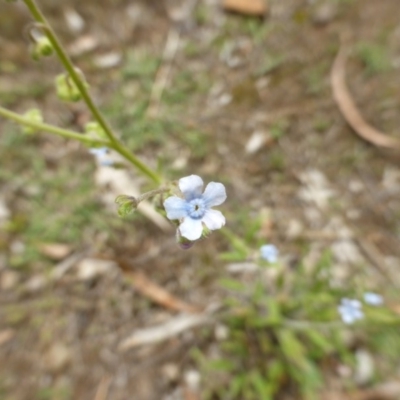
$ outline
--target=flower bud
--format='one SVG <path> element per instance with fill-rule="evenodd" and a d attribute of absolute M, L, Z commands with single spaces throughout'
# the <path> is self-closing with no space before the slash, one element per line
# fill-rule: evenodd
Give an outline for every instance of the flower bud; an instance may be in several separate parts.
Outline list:
<path fill-rule="evenodd" d="M 36 61 L 37 61 L 42 57 L 47 57 L 53 54 L 53 47 L 50 41 L 47 36 L 42 36 L 34 40 L 36 41 L 35 42 L 31 53 L 32 58 Z"/>
<path fill-rule="evenodd" d="M 58 97 L 62 100 L 67 101 L 76 102 L 80 100 L 82 96 L 78 88 L 69 75 L 65 74 L 59 74 L 55 80 L 56 89 Z M 84 82 L 84 86 L 88 87 L 88 83 Z"/>
<path fill-rule="evenodd" d="M 86 124 L 85 123 L 84 130 L 86 134 L 87 134 L 91 137 L 96 138 L 108 139 L 107 135 L 106 134 L 103 129 L 98 122 L 92 121 L 91 121 Z"/>
<path fill-rule="evenodd" d="M 120 195 L 115 199 L 115 203 L 119 204 L 118 205 L 118 209 L 117 211 L 119 216 L 124 217 L 135 211 L 138 205 L 138 202 L 136 198 L 131 196 L 124 195 Z"/>
<path fill-rule="evenodd" d="M 40 110 L 38 109 L 32 109 L 25 112 L 23 116 L 27 119 L 33 122 L 42 123 L 43 121 L 43 117 Z M 22 129 L 24 133 L 28 134 L 32 134 L 37 132 L 37 129 L 34 128 L 29 126 L 23 126 Z"/>
<path fill-rule="evenodd" d="M 177 229 L 176 233 L 176 237 L 178 245 L 184 250 L 186 250 L 192 247 L 195 243 L 195 241 L 191 241 L 187 239 L 180 234 L 179 229 Z"/>

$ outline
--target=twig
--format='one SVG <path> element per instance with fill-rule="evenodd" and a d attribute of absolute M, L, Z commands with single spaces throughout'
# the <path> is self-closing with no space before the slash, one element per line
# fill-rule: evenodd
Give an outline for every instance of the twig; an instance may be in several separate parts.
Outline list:
<path fill-rule="evenodd" d="M 117 260 L 118 264 L 126 277 L 135 289 L 142 294 L 164 307 L 177 311 L 192 313 L 197 313 L 201 311 L 200 307 L 189 304 L 179 299 L 152 281 L 142 272 L 131 270 L 129 264 L 122 260 Z"/>
<path fill-rule="evenodd" d="M 158 343 L 174 337 L 187 330 L 202 325 L 206 325 L 212 323 L 213 321 L 211 314 L 213 310 L 202 314 L 194 315 L 182 314 L 172 318 L 165 323 L 153 327 L 141 329 L 136 331 L 131 335 L 122 341 L 118 347 L 119 351 L 125 351 L 138 346 Z"/>
<path fill-rule="evenodd" d="M 345 66 L 347 50 L 342 46 L 333 64 L 331 72 L 331 84 L 334 98 L 343 116 L 356 133 L 365 140 L 377 146 L 385 148 L 400 150 L 400 140 L 389 137 L 370 125 L 365 121 L 357 108 L 347 87 L 345 80 Z"/>
<path fill-rule="evenodd" d="M 56 280 L 56 281 L 60 279 L 64 276 L 67 271 L 73 267 L 88 254 L 88 253 L 87 249 L 86 251 L 78 252 L 71 255 L 56 265 L 54 269 L 51 272 L 51 279 Z"/>
<path fill-rule="evenodd" d="M 387 270 L 383 256 L 375 245 L 360 234 L 356 236 L 356 241 L 363 252 L 368 258 L 371 262 L 386 280 L 395 287 L 399 287 L 396 281 Z"/>
<path fill-rule="evenodd" d="M 108 395 L 109 389 L 112 381 L 112 377 L 110 376 L 104 376 L 101 380 L 95 395 L 94 400 L 106 400 Z"/>
<path fill-rule="evenodd" d="M 15 335 L 15 331 L 12 329 L 9 328 L 1 331 L 0 332 L 0 346 L 1 346 L 11 340 Z"/>

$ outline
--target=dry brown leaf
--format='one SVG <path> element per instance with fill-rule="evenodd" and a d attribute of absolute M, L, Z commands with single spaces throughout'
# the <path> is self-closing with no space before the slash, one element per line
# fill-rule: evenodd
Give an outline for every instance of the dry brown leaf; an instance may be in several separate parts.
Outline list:
<path fill-rule="evenodd" d="M 15 335 L 15 331 L 12 329 L 7 329 L 0 331 L 0 346 L 6 343 L 12 339 Z"/>
<path fill-rule="evenodd" d="M 118 265 L 126 277 L 135 289 L 155 302 L 167 308 L 182 312 L 197 313 L 202 311 L 200 307 L 191 305 L 179 299 L 152 281 L 142 272 L 132 271 L 128 262 L 125 262 L 122 258 L 117 260 Z"/>
<path fill-rule="evenodd" d="M 106 400 L 108 396 L 109 389 L 112 381 L 112 377 L 110 376 L 104 376 L 101 380 L 98 387 L 97 391 L 95 395 L 94 400 Z"/>
<path fill-rule="evenodd" d="M 349 396 L 349 400 L 396 400 L 400 399 L 400 381 L 389 381 L 391 382 L 386 382 L 379 385 L 373 388 L 359 391 Z"/>
<path fill-rule="evenodd" d="M 146 275 L 141 272 L 128 271 L 124 271 L 125 275 L 134 288 L 139 292 L 152 300 L 157 303 L 167 308 L 172 309 L 178 311 L 182 311 L 192 313 L 200 312 L 200 308 L 186 303 L 174 296 L 170 293 L 161 287 L 150 280 Z"/>
<path fill-rule="evenodd" d="M 343 116 L 348 123 L 360 137 L 377 146 L 392 149 L 400 150 L 400 140 L 388 136 L 370 125 L 366 122 L 357 108 L 347 87 L 345 79 L 345 75 L 346 49 L 342 47 L 335 60 L 331 72 L 331 82 L 334 98 Z"/>
<path fill-rule="evenodd" d="M 38 248 L 41 253 L 47 257 L 48 257 L 54 260 L 61 260 L 68 256 L 71 252 L 71 246 L 61 243 L 41 243 L 43 244 L 39 244 Z"/>
<path fill-rule="evenodd" d="M 267 4 L 266 0 L 223 0 L 223 8 L 228 11 L 231 11 L 247 15 L 262 16 L 266 14 L 267 10 Z"/>

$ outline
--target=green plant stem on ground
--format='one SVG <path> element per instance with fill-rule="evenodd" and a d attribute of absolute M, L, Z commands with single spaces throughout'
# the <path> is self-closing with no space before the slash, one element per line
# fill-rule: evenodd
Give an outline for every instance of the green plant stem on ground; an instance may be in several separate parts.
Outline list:
<path fill-rule="evenodd" d="M 125 148 L 123 144 L 119 141 L 115 135 L 91 97 L 81 78 L 80 73 L 74 66 L 71 60 L 63 48 L 54 32 L 44 16 L 36 4 L 34 0 L 24 0 L 24 2 L 34 18 L 45 32 L 61 62 L 78 89 L 81 94 L 83 99 L 90 110 L 93 116 L 102 128 L 107 136 L 110 142 L 109 146 L 119 153 L 130 162 L 145 175 L 159 185 L 162 181 L 161 177 L 154 171 L 148 167 L 133 154 Z"/>
<path fill-rule="evenodd" d="M 344 323 L 341 321 L 336 321 L 318 322 L 302 320 L 283 319 L 283 325 L 289 328 L 296 330 L 309 329 L 326 330 L 340 328 L 344 328 Z"/>

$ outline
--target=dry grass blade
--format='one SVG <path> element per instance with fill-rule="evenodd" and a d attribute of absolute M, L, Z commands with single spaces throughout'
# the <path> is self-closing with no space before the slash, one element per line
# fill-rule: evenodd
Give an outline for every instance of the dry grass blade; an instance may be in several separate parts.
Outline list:
<path fill-rule="evenodd" d="M 0 331 L 0 346 L 6 343 L 12 339 L 15 335 L 15 331 L 12 329 L 7 329 Z"/>
<path fill-rule="evenodd" d="M 155 302 L 167 308 L 178 311 L 190 312 L 191 313 L 199 312 L 199 308 L 184 302 L 174 296 L 158 285 L 153 282 L 148 278 L 141 272 L 136 272 L 130 271 L 125 273 L 125 275 L 137 291 L 149 298 Z"/>
<path fill-rule="evenodd" d="M 177 298 L 167 291 L 152 281 L 142 272 L 132 271 L 126 263 L 122 261 L 117 261 L 120 267 L 126 277 L 135 289 L 139 292 L 155 302 L 169 309 L 192 313 L 196 313 L 201 311 L 200 307 L 191 305 Z"/>
<path fill-rule="evenodd" d="M 163 92 L 168 83 L 168 81 L 172 67 L 172 63 L 177 51 L 179 47 L 180 39 L 180 33 L 176 28 L 171 28 L 168 34 L 166 43 L 162 59 L 163 63 L 160 67 L 156 75 L 155 82 L 153 86 L 150 98 L 148 111 L 147 112 L 147 116 L 151 118 L 155 118 L 158 114 L 160 101 Z"/>
<path fill-rule="evenodd" d="M 400 382 L 396 381 L 391 381 L 376 386 L 376 387 L 362 391 L 356 393 L 350 396 L 350 400 L 396 400 L 400 399 Z"/>
<path fill-rule="evenodd" d="M 331 82 L 334 98 L 341 112 L 345 119 L 358 135 L 368 142 L 380 147 L 400 150 L 400 140 L 390 137 L 371 126 L 366 122 L 357 108 L 347 87 L 345 77 L 346 49 L 342 47 L 335 60 L 331 72 Z"/>
<path fill-rule="evenodd" d="M 213 321 L 209 313 L 205 313 L 201 314 L 193 315 L 184 314 L 176 316 L 161 324 L 153 327 L 141 329 L 136 331 L 131 335 L 120 343 L 119 348 L 120 351 L 126 351 L 132 348 L 143 345 L 159 343 L 170 338 L 176 337 L 179 334 L 186 330 L 202 325 L 210 323 Z"/>
<path fill-rule="evenodd" d="M 112 381 L 112 377 L 110 376 L 106 376 L 102 378 L 99 384 L 97 391 L 95 395 L 94 400 L 106 400 L 108 396 L 109 389 Z"/>

